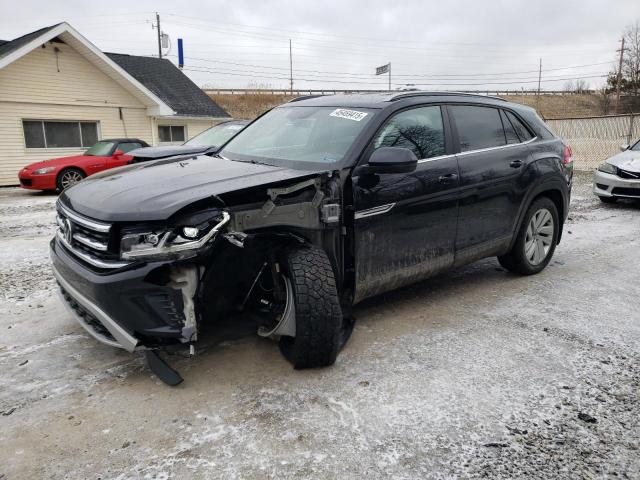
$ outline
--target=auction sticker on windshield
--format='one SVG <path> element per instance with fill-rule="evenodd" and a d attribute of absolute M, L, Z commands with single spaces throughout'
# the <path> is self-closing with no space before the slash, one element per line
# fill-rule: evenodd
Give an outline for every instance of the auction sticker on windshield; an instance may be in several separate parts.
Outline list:
<path fill-rule="evenodd" d="M 336 109 L 329 115 L 331 116 L 348 119 L 355 121 L 360 121 L 369 114 L 366 112 L 362 112 L 353 110 L 345 109 Z"/>

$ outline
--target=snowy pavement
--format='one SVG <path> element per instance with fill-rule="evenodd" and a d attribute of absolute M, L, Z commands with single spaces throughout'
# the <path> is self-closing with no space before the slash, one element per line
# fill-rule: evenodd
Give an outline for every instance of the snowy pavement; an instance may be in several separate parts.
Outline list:
<path fill-rule="evenodd" d="M 177 354 L 170 360 L 186 380 L 181 386 L 169 389 L 148 371 L 141 358 L 96 343 L 72 319 L 58 299 L 49 267 L 48 242 L 54 231 L 54 195 L 0 188 L 0 479 L 295 478 L 638 478 L 640 473 L 640 202 L 604 206 L 590 194 L 589 175 L 578 175 L 566 232 L 549 267 L 539 275 L 521 278 L 503 271 L 495 259 L 488 259 L 358 305 L 354 335 L 332 368 L 295 372 L 271 342 L 253 335 L 207 348 L 192 359 Z"/>

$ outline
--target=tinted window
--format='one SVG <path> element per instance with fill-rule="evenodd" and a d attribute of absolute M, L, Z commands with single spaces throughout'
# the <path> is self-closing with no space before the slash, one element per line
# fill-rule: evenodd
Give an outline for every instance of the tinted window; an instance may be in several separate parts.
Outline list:
<path fill-rule="evenodd" d="M 508 144 L 513 144 L 520 143 L 520 140 L 516 132 L 511 123 L 506 116 L 504 111 L 501 112 L 501 117 L 505 133 L 506 139 Z"/>
<path fill-rule="evenodd" d="M 462 152 L 505 145 L 506 141 L 498 109 L 494 108 L 475 106 L 449 106 L 449 109 L 452 113 L 457 127 L 461 150 Z"/>
<path fill-rule="evenodd" d="M 97 123 L 81 122 L 81 127 L 82 145 L 85 147 L 90 146 L 94 144 L 98 141 Z"/>
<path fill-rule="evenodd" d="M 424 159 L 445 154 L 445 148 L 444 131 L 441 110 L 439 106 L 430 106 L 417 108 L 398 113 L 385 125 L 374 141 L 374 148 L 387 147 L 401 147 L 411 149 L 418 159 Z"/>
<path fill-rule="evenodd" d="M 522 142 L 529 140 L 534 137 L 529 131 L 517 117 L 512 113 L 507 111 L 506 113 L 507 117 L 513 126 L 517 134 Z"/>
<path fill-rule="evenodd" d="M 142 148 L 140 143 L 130 142 L 126 142 L 128 143 L 121 143 L 118 145 L 118 149 L 125 153 L 138 148 Z"/>
<path fill-rule="evenodd" d="M 44 132 L 42 122 L 38 121 L 23 121 L 23 127 L 25 140 L 25 144 L 27 148 L 43 148 L 46 146 L 44 136 Z"/>
<path fill-rule="evenodd" d="M 87 147 L 96 143 L 98 139 L 98 126 L 96 122 L 58 121 L 39 121 L 23 121 L 23 127 L 25 139 L 25 144 L 27 148 L 58 148 L 81 147 Z"/>
<path fill-rule="evenodd" d="M 48 148 L 73 147 L 82 147 L 79 125 L 77 123 L 63 122 L 45 122 L 45 134 Z"/>

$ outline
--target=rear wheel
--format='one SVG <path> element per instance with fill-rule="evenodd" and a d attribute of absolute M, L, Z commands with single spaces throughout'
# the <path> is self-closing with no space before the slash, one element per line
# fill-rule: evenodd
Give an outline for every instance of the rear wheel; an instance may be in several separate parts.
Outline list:
<path fill-rule="evenodd" d="M 615 197 L 611 197 L 599 196 L 600 201 L 604 202 L 602 203 L 611 204 L 616 203 L 617 199 Z"/>
<path fill-rule="evenodd" d="M 281 260 L 282 273 L 289 279 L 292 289 L 292 297 L 295 313 L 296 337 L 284 336 L 280 337 L 280 349 L 284 356 L 298 369 L 328 366 L 334 363 L 341 348 L 350 334 L 351 322 L 344 322 L 337 292 L 334 274 L 329 259 L 324 251 L 314 246 L 307 245 L 291 247 L 284 251 Z"/>
<path fill-rule="evenodd" d="M 67 168 L 60 172 L 57 178 L 56 184 L 59 191 L 62 191 L 76 184 L 87 176 L 81 170 L 74 168 Z"/>
<path fill-rule="evenodd" d="M 527 275 L 538 273 L 546 267 L 554 253 L 559 232 L 559 221 L 557 209 L 553 201 L 546 197 L 541 197 L 534 202 L 528 210 L 511 251 L 504 255 L 497 258 L 503 267 L 512 272 Z"/>

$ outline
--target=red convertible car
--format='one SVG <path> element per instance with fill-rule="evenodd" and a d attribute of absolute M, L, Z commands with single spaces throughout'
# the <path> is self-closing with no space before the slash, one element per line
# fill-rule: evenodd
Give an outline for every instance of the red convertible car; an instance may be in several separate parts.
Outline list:
<path fill-rule="evenodd" d="M 82 155 L 56 158 L 31 164 L 22 169 L 19 173 L 20 186 L 27 189 L 42 190 L 55 190 L 62 191 L 77 183 L 85 177 L 108 169 L 125 165 L 134 158 L 126 153 L 132 150 L 149 146 L 145 141 L 133 138 L 102 139 L 86 151 Z"/>

